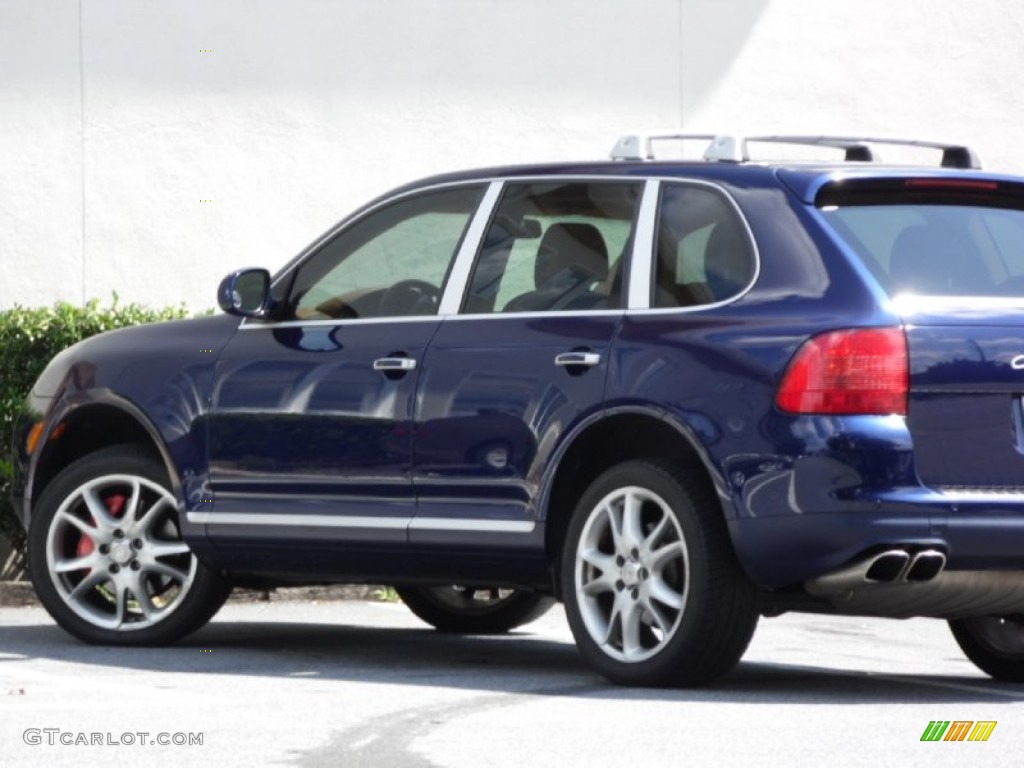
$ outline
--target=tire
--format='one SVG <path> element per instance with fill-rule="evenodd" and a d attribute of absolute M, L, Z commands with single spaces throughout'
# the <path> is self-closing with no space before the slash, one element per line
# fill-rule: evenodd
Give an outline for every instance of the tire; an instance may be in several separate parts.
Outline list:
<path fill-rule="evenodd" d="M 180 535 L 177 501 L 171 492 L 166 469 L 138 446 L 118 445 L 87 455 L 62 470 L 45 489 L 34 508 L 28 539 L 29 573 L 41 603 L 60 626 L 79 639 L 91 643 L 121 646 L 169 644 L 201 627 L 216 613 L 230 594 L 230 583 L 200 562 Z"/>
<path fill-rule="evenodd" d="M 995 679 L 1010 682 L 1024 682 L 1024 617 L 1006 617 L 989 616 L 952 620 L 948 622 L 954 638 L 967 657 L 980 669 Z"/>
<path fill-rule="evenodd" d="M 560 564 L 562 593 L 570 627 L 582 654 L 591 665 L 612 682 L 632 686 L 696 686 L 710 682 L 729 672 L 738 662 L 753 635 L 758 619 L 756 592 L 735 559 L 719 505 L 712 489 L 673 465 L 632 460 L 615 466 L 601 474 L 583 494 L 570 522 Z"/>
<path fill-rule="evenodd" d="M 555 602 L 552 598 L 532 592 L 484 587 L 451 586 L 427 587 L 396 586 L 395 590 L 409 609 L 419 618 L 439 631 L 460 634 L 501 634 L 537 619 L 551 608 Z"/>

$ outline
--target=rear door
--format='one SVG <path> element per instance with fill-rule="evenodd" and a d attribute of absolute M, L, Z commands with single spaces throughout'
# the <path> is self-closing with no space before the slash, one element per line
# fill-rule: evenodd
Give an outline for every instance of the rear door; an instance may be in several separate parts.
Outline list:
<path fill-rule="evenodd" d="M 1008 181 L 959 178 L 909 178 L 845 185 L 845 189 L 819 193 L 823 216 L 886 290 L 892 306 L 905 323 L 910 365 L 910 395 L 907 422 L 913 436 L 916 467 L 921 481 L 931 487 L 999 491 L 1024 490 L 1024 246 L 1024 187 Z"/>
<path fill-rule="evenodd" d="M 419 508 L 409 531 L 411 544 L 422 553 L 445 553 L 482 558 L 490 569 L 500 568 L 497 554 L 543 553 L 543 536 L 534 504 L 544 471 L 569 430 L 599 408 L 604 395 L 609 347 L 623 314 L 625 253 L 629 250 L 643 183 L 635 181 L 517 181 L 506 186 L 474 264 L 460 314 L 446 318 L 429 345 L 417 400 L 414 475 Z M 434 557 L 432 569 L 447 561 L 453 578 L 461 567 L 450 558 Z"/>

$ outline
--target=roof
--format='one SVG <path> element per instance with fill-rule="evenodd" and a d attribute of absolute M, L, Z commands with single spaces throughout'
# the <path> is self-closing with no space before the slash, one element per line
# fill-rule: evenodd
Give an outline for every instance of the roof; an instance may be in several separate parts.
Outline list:
<path fill-rule="evenodd" d="M 592 177 L 652 177 L 709 179 L 727 185 L 754 186 L 776 186 L 779 180 L 805 202 L 811 203 L 819 189 L 827 183 L 846 178 L 946 177 L 969 178 L 1021 183 L 1021 178 L 981 171 L 977 155 L 964 144 L 913 139 L 845 136 L 796 136 L 792 135 L 744 136 L 733 134 L 688 133 L 676 131 L 650 131 L 627 134 L 616 141 L 611 160 L 487 167 L 432 176 L 403 186 L 388 193 L 387 197 L 428 186 L 495 179 L 559 176 Z M 748 143 L 785 144 L 825 148 L 829 151 L 843 151 L 842 162 L 749 159 Z M 935 151 L 937 163 L 930 165 L 884 165 L 878 161 L 873 147 L 877 144 Z M 653 159 L 652 140 L 709 141 L 701 160 Z"/>

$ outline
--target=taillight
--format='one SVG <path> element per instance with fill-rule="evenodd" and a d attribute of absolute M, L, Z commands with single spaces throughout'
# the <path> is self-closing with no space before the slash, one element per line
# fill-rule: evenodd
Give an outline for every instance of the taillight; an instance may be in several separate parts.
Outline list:
<path fill-rule="evenodd" d="M 800 347 L 783 375 L 775 397 L 776 405 L 784 412 L 806 414 L 905 414 L 908 388 L 908 366 L 906 341 L 902 328 L 854 329 L 829 332 L 811 338 Z"/>

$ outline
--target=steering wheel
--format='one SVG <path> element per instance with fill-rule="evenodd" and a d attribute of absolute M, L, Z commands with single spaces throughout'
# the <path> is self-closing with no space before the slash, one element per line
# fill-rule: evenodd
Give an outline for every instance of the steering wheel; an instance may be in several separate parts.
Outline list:
<path fill-rule="evenodd" d="M 434 314 L 439 303 L 441 292 L 438 287 L 426 281 L 417 279 L 405 279 L 397 282 L 384 291 L 381 297 L 379 313 L 381 317 L 396 316 L 425 315 Z"/>

